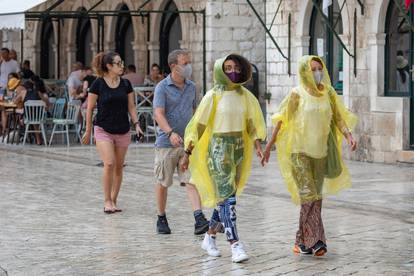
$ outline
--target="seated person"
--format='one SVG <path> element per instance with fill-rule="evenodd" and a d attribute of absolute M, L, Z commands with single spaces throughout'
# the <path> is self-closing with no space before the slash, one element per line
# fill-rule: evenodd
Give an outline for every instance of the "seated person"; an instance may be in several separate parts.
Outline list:
<path fill-rule="evenodd" d="M 137 86 L 143 85 L 144 81 L 144 77 L 143 74 L 139 73 L 136 72 L 136 68 L 135 65 L 128 65 L 126 69 L 125 74 L 121 77 L 128 80 L 129 80 L 132 86 L 132 87 Z"/>
<path fill-rule="evenodd" d="M 85 67 L 84 72 L 85 70 L 85 76 L 83 80 L 83 84 L 82 91 L 85 96 L 85 100 L 82 105 L 82 108 L 85 109 L 87 108 L 87 104 L 88 90 L 91 86 L 92 84 L 97 78 L 93 73 L 93 71 L 91 67 Z"/>
<path fill-rule="evenodd" d="M 152 63 L 150 74 L 145 78 L 144 82 L 144 86 L 154 86 L 164 79 L 164 77 L 161 73 L 161 69 L 159 65 L 155 63 L 153 65 Z"/>
<path fill-rule="evenodd" d="M 34 89 L 32 82 L 26 81 L 24 85 L 22 85 L 21 80 L 17 78 L 13 77 L 8 80 L 8 91 L 14 91 L 15 95 L 13 99 L 13 103 L 17 105 L 16 113 L 23 115 L 24 111 L 24 102 L 31 100 L 40 100 L 39 94 Z M 35 133 L 36 144 L 41 146 L 42 142 L 40 133 Z M 35 130 L 39 130 L 39 126 L 33 126 Z M 20 123 L 23 127 L 23 123 L 21 120 Z"/>
<path fill-rule="evenodd" d="M 24 60 L 23 65 L 22 63 L 22 68 L 20 72 L 20 75 L 22 79 L 29 79 L 34 75 L 35 75 L 33 71 L 30 68 L 30 61 L 28 60 Z"/>
<path fill-rule="evenodd" d="M 1 130 L 0 134 L 3 135 L 7 127 L 7 114 L 5 108 L 2 108 L 0 109 L 1 113 Z M 13 98 L 14 90 L 15 89 L 10 89 L 7 85 L 6 89 L 7 89 L 3 98 Z M 19 74 L 14 72 L 13 72 L 8 75 L 8 80 L 9 80 L 13 78 L 19 80 Z"/>
<path fill-rule="evenodd" d="M 83 92 L 82 89 L 83 88 L 82 81 L 84 79 L 85 71 L 82 69 L 78 69 L 78 70 L 71 72 L 66 82 L 67 87 L 68 89 L 68 93 L 69 101 L 76 100 L 84 100 L 86 96 Z"/>
<path fill-rule="evenodd" d="M 36 75 L 32 75 L 32 76 L 29 81 L 29 83 L 26 82 L 24 85 L 26 86 L 32 84 L 32 89 L 37 95 L 38 99 L 39 99 L 45 102 L 46 106 L 49 107 L 50 105 L 49 99 L 48 92 L 45 85 L 43 81 L 40 77 Z"/>

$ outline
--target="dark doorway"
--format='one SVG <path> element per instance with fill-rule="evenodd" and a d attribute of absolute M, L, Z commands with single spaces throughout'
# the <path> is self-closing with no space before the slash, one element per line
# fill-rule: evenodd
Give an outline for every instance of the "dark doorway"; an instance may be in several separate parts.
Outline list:
<path fill-rule="evenodd" d="M 92 57 L 91 45 L 92 41 L 92 37 L 91 24 L 90 19 L 86 18 L 81 18 L 79 19 L 78 19 L 76 35 L 76 45 L 77 49 L 76 54 L 76 61 L 78 61 L 82 62 L 85 66 L 89 66 L 91 65 Z M 81 11 L 86 11 L 86 9 L 82 7 Z"/>
<path fill-rule="evenodd" d="M 168 64 L 168 55 L 172 50 L 181 48 L 179 42 L 182 38 L 182 29 L 180 19 L 177 7 L 174 2 L 175 1 L 170 0 L 167 4 L 164 10 L 169 11 L 177 11 L 173 13 L 169 12 L 163 14 L 161 22 L 160 43 L 160 64 L 162 72 L 166 73 L 170 72 Z"/>
<path fill-rule="evenodd" d="M 53 25 L 51 20 L 44 20 L 42 26 L 41 41 L 40 64 L 40 76 L 45 79 L 56 78 L 55 73 L 55 56 L 53 47 L 54 47 L 55 42 L 53 29 Z"/>
<path fill-rule="evenodd" d="M 132 19 L 130 15 L 119 15 L 116 28 L 116 52 L 120 54 L 121 57 L 124 61 L 126 65 L 134 64 L 134 53 L 132 45 L 134 38 Z M 123 5 L 120 9 L 122 11 L 129 11 L 127 5 Z"/>

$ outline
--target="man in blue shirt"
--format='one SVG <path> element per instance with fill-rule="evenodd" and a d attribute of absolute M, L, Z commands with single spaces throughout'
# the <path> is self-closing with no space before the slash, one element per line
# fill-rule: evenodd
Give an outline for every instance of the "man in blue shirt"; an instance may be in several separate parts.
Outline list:
<path fill-rule="evenodd" d="M 172 186 L 174 170 L 177 171 L 181 184 L 185 184 L 188 197 L 193 208 L 195 220 L 195 234 L 204 234 L 208 229 L 208 223 L 201 209 L 201 201 L 197 190 L 194 185 L 189 183 L 190 179 L 189 171 L 182 172 L 179 168 L 180 159 L 186 154 L 183 147 L 183 139 L 186 126 L 192 117 L 196 106 L 196 88 L 194 83 L 190 79 L 192 71 L 189 50 L 178 49 L 171 52 L 168 57 L 168 63 L 172 72 L 165 79 L 158 83 L 155 89 L 153 105 L 154 107 L 154 116 L 160 129 L 155 142 L 155 159 L 154 170 L 156 185 L 156 195 L 158 211 L 157 233 L 162 234 L 169 234 L 171 233 L 165 213 L 167 198 L 168 187 Z"/>

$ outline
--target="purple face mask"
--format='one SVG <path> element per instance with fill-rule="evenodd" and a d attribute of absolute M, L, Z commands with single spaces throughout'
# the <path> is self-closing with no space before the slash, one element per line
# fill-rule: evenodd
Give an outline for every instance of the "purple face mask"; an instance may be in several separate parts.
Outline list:
<path fill-rule="evenodd" d="M 240 79 L 240 73 L 232 72 L 230 73 L 226 73 L 226 74 L 230 80 L 234 83 L 238 83 Z"/>

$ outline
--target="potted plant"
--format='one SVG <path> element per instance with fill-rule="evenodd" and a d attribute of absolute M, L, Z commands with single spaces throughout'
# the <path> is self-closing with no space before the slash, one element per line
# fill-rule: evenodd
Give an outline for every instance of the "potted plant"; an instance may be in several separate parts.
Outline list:
<path fill-rule="evenodd" d="M 266 93 L 265 91 L 264 97 L 266 101 L 267 99 L 267 103 L 270 104 L 270 102 L 272 94 L 272 93 L 268 91 Z"/>

